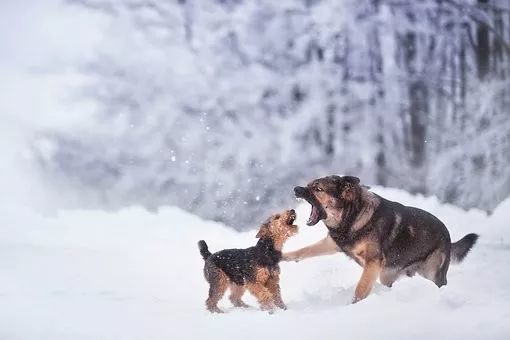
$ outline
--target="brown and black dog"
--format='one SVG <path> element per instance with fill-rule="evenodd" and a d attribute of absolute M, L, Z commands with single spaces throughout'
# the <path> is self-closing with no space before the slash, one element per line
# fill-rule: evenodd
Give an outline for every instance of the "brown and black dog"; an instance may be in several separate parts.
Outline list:
<path fill-rule="evenodd" d="M 479 235 L 469 233 L 457 242 L 451 243 L 449 232 L 443 223 L 433 215 L 423 210 L 387 200 L 371 192 L 360 184 L 359 178 L 351 176 L 330 176 L 314 180 L 305 187 L 295 187 L 295 196 L 307 200 L 312 206 L 308 225 L 315 225 L 322 219 L 329 231 L 326 238 L 307 247 L 283 255 L 285 261 L 297 261 L 310 257 L 343 252 L 363 267 L 363 272 L 355 290 L 353 303 L 363 299 L 369 295 L 375 281 L 379 278 L 381 283 L 390 287 L 402 275 L 412 276 L 416 273 L 432 281 L 439 287 L 447 284 L 447 273 L 450 262 L 461 262 L 476 241 Z"/>
<path fill-rule="evenodd" d="M 295 210 L 288 210 L 282 213 L 271 216 L 260 228 L 256 236 L 259 240 L 255 246 L 244 249 L 227 249 L 211 254 L 205 241 L 201 240 L 198 244 L 201 255 L 205 261 L 204 270 L 204 275 L 210 286 L 206 306 L 209 311 L 219 313 L 223 312 L 218 308 L 217 304 L 229 287 L 231 291 L 230 300 L 235 307 L 248 307 L 241 299 L 246 289 L 256 297 L 262 309 L 272 312 L 276 306 L 282 309 L 287 309 L 281 297 L 279 281 L 279 263 L 282 258 L 281 248 L 286 240 L 297 233 L 298 227 L 294 223 L 296 216 Z"/>

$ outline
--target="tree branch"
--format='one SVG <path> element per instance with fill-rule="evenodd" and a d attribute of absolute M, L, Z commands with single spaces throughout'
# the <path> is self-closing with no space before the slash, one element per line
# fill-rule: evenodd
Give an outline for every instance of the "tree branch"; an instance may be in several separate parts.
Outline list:
<path fill-rule="evenodd" d="M 478 24 L 483 26 L 488 29 L 501 44 L 504 48 L 504 50 L 509 57 L 510 55 L 510 43 L 506 42 L 504 38 L 495 30 L 496 29 L 486 22 L 478 18 L 475 14 L 467 12 L 466 8 L 462 5 L 453 0 L 443 0 L 444 2 L 453 6 L 462 13 L 466 15 L 472 20 Z"/>

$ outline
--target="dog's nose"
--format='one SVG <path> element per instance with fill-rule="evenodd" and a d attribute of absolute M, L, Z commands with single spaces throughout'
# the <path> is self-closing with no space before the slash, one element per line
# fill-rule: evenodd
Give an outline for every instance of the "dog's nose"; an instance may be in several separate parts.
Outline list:
<path fill-rule="evenodd" d="M 289 210 L 290 214 L 295 214 L 295 210 L 293 209 L 291 209 Z"/>
<path fill-rule="evenodd" d="M 294 192 L 297 197 L 301 197 L 305 195 L 306 195 L 307 191 L 306 188 L 300 187 L 301 186 L 297 186 L 294 188 Z"/>

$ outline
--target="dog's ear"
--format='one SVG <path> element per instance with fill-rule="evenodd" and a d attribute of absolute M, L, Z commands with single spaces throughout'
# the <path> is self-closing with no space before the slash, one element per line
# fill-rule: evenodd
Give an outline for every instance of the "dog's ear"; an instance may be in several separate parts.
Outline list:
<path fill-rule="evenodd" d="M 257 234 L 256 233 L 256 238 L 265 238 L 270 236 L 269 223 L 265 222 L 267 223 L 262 224 L 262 225 L 259 230 Z"/>
<path fill-rule="evenodd" d="M 358 177 L 352 176 L 343 176 L 342 179 L 346 182 L 354 185 L 358 185 L 360 183 L 360 179 Z"/>
<path fill-rule="evenodd" d="M 350 202 L 354 200 L 356 195 L 355 188 L 351 185 L 347 185 L 343 190 L 341 194 L 342 199 L 343 199 Z"/>
<path fill-rule="evenodd" d="M 342 178 L 344 181 L 344 186 L 342 190 L 341 197 L 345 200 L 350 202 L 355 200 L 357 192 L 358 188 L 357 188 L 361 180 L 357 177 L 351 176 L 343 176 Z"/>

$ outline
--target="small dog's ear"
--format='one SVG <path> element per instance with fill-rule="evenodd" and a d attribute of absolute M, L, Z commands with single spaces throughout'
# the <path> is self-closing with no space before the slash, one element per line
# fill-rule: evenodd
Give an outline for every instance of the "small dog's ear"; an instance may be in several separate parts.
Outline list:
<path fill-rule="evenodd" d="M 262 238 L 269 237 L 270 235 L 269 225 L 268 223 L 264 223 L 261 227 L 256 235 L 256 238 Z"/>
<path fill-rule="evenodd" d="M 358 177 L 352 176 L 343 176 L 342 178 L 345 182 L 356 185 L 360 183 L 360 179 Z"/>

